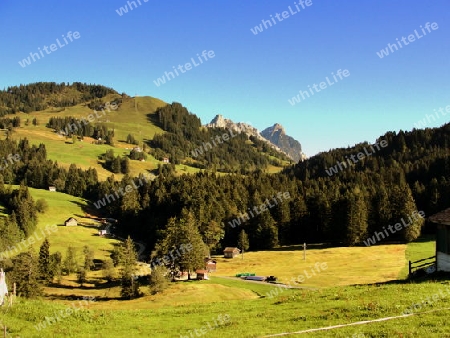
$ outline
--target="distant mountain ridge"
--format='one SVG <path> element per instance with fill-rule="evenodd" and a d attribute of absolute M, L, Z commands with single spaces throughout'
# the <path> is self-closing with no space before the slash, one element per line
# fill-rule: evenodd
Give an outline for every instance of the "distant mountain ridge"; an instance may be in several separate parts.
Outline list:
<path fill-rule="evenodd" d="M 276 124 L 272 127 L 270 127 L 261 132 L 256 128 L 247 123 L 239 122 L 235 122 L 229 119 L 224 118 L 222 115 L 218 114 L 213 118 L 211 122 L 204 126 L 208 128 L 223 128 L 230 129 L 239 133 L 243 133 L 250 137 L 250 135 L 266 143 L 279 152 L 283 153 L 296 162 L 306 159 L 306 157 L 302 152 L 301 144 L 296 140 L 285 133 L 284 129 L 280 124 Z"/>
<path fill-rule="evenodd" d="M 271 127 L 267 128 L 261 132 L 262 136 L 278 147 L 296 162 L 302 161 L 306 159 L 306 155 L 302 151 L 302 147 L 299 141 L 296 140 L 290 136 L 287 135 L 282 125 L 276 123 Z"/>

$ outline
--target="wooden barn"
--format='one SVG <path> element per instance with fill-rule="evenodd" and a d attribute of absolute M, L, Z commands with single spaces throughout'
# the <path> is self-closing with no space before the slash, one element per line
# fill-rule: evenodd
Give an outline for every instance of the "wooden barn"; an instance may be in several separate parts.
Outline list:
<path fill-rule="evenodd" d="M 240 249 L 239 249 L 236 247 L 226 247 L 224 250 L 224 258 L 233 258 L 240 254 Z"/>
<path fill-rule="evenodd" d="M 209 258 L 205 258 L 205 270 L 207 270 L 209 272 L 215 272 L 217 267 L 217 263 L 216 261 Z"/>
<path fill-rule="evenodd" d="M 436 270 L 450 272 L 450 208 L 431 216 L 430 216 L 428 220 L 436 225 Z"/>
<path fill-rule="evenodd" d="M 66 226 L 76 226 L 78 225 L 78 221 L 75 218 L 71 217 L 65 221 L 64 224 Z"/>
<path fill-rule="evenodd" d="M 210 279 L 208 277 L 208 271 L 204 270 L 198 270 L 196 271 L 197 279 L 198 280 L 206 280 Z"/>

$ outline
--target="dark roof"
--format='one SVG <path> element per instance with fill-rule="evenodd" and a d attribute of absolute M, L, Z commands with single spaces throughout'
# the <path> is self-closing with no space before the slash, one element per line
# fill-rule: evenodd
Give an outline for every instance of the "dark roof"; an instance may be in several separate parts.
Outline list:
<path fill-rule="evenodd" d="M 77 222 L 77 221 L 74 217 L 70 217 L 70 218 L 65 221 L 65 222 L 69 222 L 69 221 L 73 220 Z"/>
<path fill-rule="evenodd" d="M 429 217 L 428 220 L 434 223 L 449 225 L 450 225 L 450 208 L 444 210 Z"/>

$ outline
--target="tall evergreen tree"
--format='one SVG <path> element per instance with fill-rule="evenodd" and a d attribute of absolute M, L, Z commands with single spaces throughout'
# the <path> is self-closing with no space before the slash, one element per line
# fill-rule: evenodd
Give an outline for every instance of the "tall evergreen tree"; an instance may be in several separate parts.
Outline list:
<path fill-rule="evenodd" d="M 85 246 L 83 247 L 84 261 L 84 269 L 87 273 L 87 271 L 91 271 L 95 266 L 94 261 L 94 254 L 93 250 L 88 247 L 89 246 Z"/>
<path fill-rule="evenodd" d="M 18 255 L 13 261 L 13 265 L 14 265 L 12 281 L 17 283 L 17 292 L 19 296 L 23 296 L 27 298 L 35 298 L 42 294 L 42 289 L 38 281 L 40 273 L 39 272 L 39 260 L 34 252 L 32 246 L 27 251 Z"/>
<path fill-rule="evenodd" d="M 137 281 L 135 279 L 135 275 L 137 263 L 137 255 L 133 241 L 129 236 L 123 244 L 121 248 L 121 295 L 123 298 L 130 299 L 135 298 L 140 296 L 139 286 Z"/>
<path fill-rule="evenodd" d="M 78 268 L 78 266 L 76 258 L 76 249 L 73 247 L 69 246 L 67 249 L 66 256 L 63 263 L 66 273 L 69 274 L 76 272 Z"/>
<path fill-rule="evenodd" d="M 192 271 L 204 267 L 204 259 L 207 253 L 207 248 L 202 239 L 195 222 L 193 215 L 189 212 L 183 211 L 180 219 L 171 218 L 168 223 L 163 235 L 163 239 L 157 244 L 153 258 L 157 257 L 166 256 L 172 251 L 177 251 L 177 254 L 168 262 L 166 262 L 167 267 L 170 269 L 173 277 L 178 271 L 188 271 L 188 279 L 190 279 Z"/>
<path fill-rule="evenodd" d="M 51 282 L 53 277 L 53 276 L 50 264 L 50 251 L 49 253 L 50 244 L 47 238 L 45 238 L 40 248 L 39 255 L 39 267 L 40 279 L 41 279 L 47 282 Z"/>
<path fill-rule="evenodd" d="M 244 251 L 248 250 L 249 248 L 249 240 L 247 235 L 245 231 L 242 229 L 239 235 L 238 240 L 238 248 L 240 248 L 242 252 L 242 259 L 244 259 Z"/>

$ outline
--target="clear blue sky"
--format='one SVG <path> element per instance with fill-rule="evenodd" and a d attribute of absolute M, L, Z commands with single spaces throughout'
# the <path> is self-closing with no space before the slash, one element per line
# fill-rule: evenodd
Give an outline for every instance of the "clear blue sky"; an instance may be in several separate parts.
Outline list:
<path fill-rule="evenodd" d="M 157 97 L 167 102 L 179 101 L 206 123 L 219 113 L 236 121 L 250 122 L 260 130 L 280 122 L 289 134 L 300 141 L 307 155 L 364 141 L 372 142 L 387 131 L 411 130 L 417 122 L 438 108 L 450 105 L 450 45 L 449 41 L 450 3 L 445 0 L 368 0 L 360 1 L 312 0 L 312 5 L 285 19 L 255 35 L 249 30 L 277 13 L 296 9 L 297 0 L 221 1 L 202 0 L 190 1 L 135 1 L 138 7 L 120 16 L 115 10 L 128 4 L 125 0 L 79 1 L 24 0 L 19 2 L 0 2 L 0 38 L 2 49 L 0 56 L 0 88 L 38 81 L 72 82 L 77 81 L 102 84 L 132 95 L 147 95 Z M 174 67 L 183 64 L 205 50 L 214 50 L 215 57 L 158 87 L 152 82 Z M 348 69 L 351 75 L 291 107 L 288 100 L 315 83 L 318 84 L 340 69 Z M 80 33 L 80 37 L 23 68 L 18 62 L 54 42 L 70 31 Z M 415 29 L 422 37 L 381 59 L 376 53 L 405 36 L 413 34 Z M 438 28 L 424 36 L 419 28 L 429 22 L 438 24 Z M 450 114 L 427 125 L 436 126 L 449 122 Z"/>

